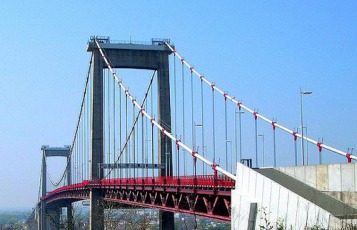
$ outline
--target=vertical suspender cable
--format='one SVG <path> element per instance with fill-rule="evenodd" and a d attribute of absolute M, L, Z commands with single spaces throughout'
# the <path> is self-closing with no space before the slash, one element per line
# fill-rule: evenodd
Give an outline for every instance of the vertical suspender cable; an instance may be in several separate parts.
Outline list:
<path fill-rule="evenodd" d="M 148 121 L 149 120 L 145 119 L 145 140 L 144 138 L 145 144 L 145 163 L 148 164 L 149 153 L 148 148 L 149 150 L 148 141 L 149 141 L 148 136 Z M 146 165 L 145 177 L 148 177 L 148 168 Z M 149 108 L 148 107 L 147 104 L 147 100 L 145 103 L 145 109 Z"/>
<path fill-rule="evenodd" d="M 135 160 L 136 158 L 135 162 L 136 164 L 139 163 L 139 146 L 138 148 L 139 140 L 139 130 L 138 132 L 139 126 L 139 120 L 138 118 L 136 126 L 135 124 L 135 106 L 133 103 L 133 118 L 134 122 L 133 122 L 135 126 L 134 131 L 135 129 L 134 137 L 134 141 L 135 145 L 134 149 L 135 153 Z M 139 172 L 139 170 L 136 166 L 134 169 L 136 170 L 136 176 L 138 176 Z"/>
<path fill-rule="evenodd" d="M 89 140 L 87 139 L 89 138 L 88 133 L 89 127 L 88 122 L 89 118 L 88 113 L 89 109 L 88 96 L 86 96 L 85 107 L 85 118 L 86 116 L 85 123 L 86 130 L 85 135 L 85 156 L 84 163 L 85 171 L 85 175 L 84 179 L 88 180 L 88 161 L 89 157 L 88 144 Z"/>
<path fill-rule="evenodd" d="M 242 114 L 241 107 L 239 107 L 239 115 L 238 113 L 239 117 L 239 147 L 240 161 L 242 161 L 242 130 L 241 125 L 242 127 L 241 116 Z"/>
<path fill-rule="evenodd" d="M 111 160 L 111 151 L 110 153 L 111 147 L 111 123 L 110 118 L 111 120 L 110 111 L 110 101 L 111 103 L 110 96 L 110 88 L 111 90 L 110 83 L 110 76 L 109 69 L 106 71 L 108 72 L 107 75 L 108 76 L 107 81 L 107 111 L 108 129 L 108 145 L 107 149 L 108 153 L 108 163 L 110 166 Z M 111 177 L 111 173 L 109 173 L 109 180 Z M 111 172 L 109 168 L 108 171 L 110 171 Z"/>
<path fill-rule="evenodd" d="M 194 123 L 194 104 L 193 87 L 193 74 L 191 70 L 191 100 L 191 127 L 192 131 L 191 129 L 192 141 L 193 145 L 197 145 L 194 141 L 194 139 L 196 143 L 196 137 L 194 137 L 195 132 L 194 131 L 195 128 Z M 196 151 L 197 151 L 197 146 L 193 146 L 193 150 Z M 196 163 L 194 167 L 194 172 L 196 172 L 196 168 L 195 170 L 196 165 Z"/>
<path fill-rule="evenodd" d="M 84 128 L 85 130 L 84 123 L 84 117 L 82 114 L 81 121 L 81 147 L 80 162 L 81 171 L 82 179 L 83 179 L 83 165 L 84 159 L 83 161 L 84 153 Z"/>
<path fill-rule="evenodd" d="M 144 159 L 144 143 L 145 145 L 144 138 L 145 138 L 144 133 L 144 118 L 142 114 L 142 118 L 141 121 L 142 119 L 141 126 L 142 126 L 141 139 L 142 140 L 141 143 L 142 149 L 141 147 L 142 157 L 142 162 L 145 163 L 146 163 Z M 143 166 L 142 171 L 142 177 L 146 176 L 144 174 L 144 170 L 145 170 Z"/>
<path fill-rule="evenodd" d="M 153 139 L 154 135 L 154 125 L 155 124 L 151 123 L 151 159 L 153 165 L 154 163 L 154 143 Z M 154 172 L 154 167 L 152 167 L 152 177 L 153 179 L 155 175 Z"/>
<path fill-rule="evenodd" d="M 294 143 L 295 157 L 295 166 L 297 166 L 297 147 L 296 140 L 296 136 L 294 136 Z"/>
<path fill-rule="evenodd" d="M 74 166 L 76 170 L 75 172 L 76 174 L 76 183 L 80 182 L 79 181 L 78 166 L 78 157 L 79 153 L 78 155 L 79 149 L 79 139 L 80 127 L 79 125 L 78 130 L 76 142 L 76 151 L 75 153 L 76 157 L 75 166 Z"/>
<path fill-rule="evenodd" d="M 86 118 L 85 113 L 86 115 L 86 109 L 85 105 L 84 105 L 82 117 L 82 122 L 83 130 L 82 128 L 83 133 L 82 150 L 82 160 L 81 164 L 82 168 L 82 180 L 85 180 L 85 162 L 86 146 L 86 129 L 87 131 L 86 122 Z"/>
<path fill-rule="evenodd" d="M 121 123 L 122 125 L 121 114 L 122 111 L 121 106 L 122 108 L 121 99 L 121 95 L 122 93 L 120 89 L 119 92 L 119 103 L 118 104 L 119 108 L 119 112 L 118 110 L 119 114 L 119 148 L 121 152 L 121 130 L 122 132 Z M 119 171 L 119 177 L 121 180 L 122 174 L 122 169 L 120 166 Z M 119 162 L 119 166 L 122 162 L 122 158 L 120 156 Z"/>
<path fill-rule="evenodd" d="M 85 118 L 85 109 L 87 108 L 84 108 L 84 114 L 82 114 L 82 127 L 83 125 L 82 132 L 83 130 L 82 135 L 82 146 L 81 163 L 82 171 L 81 176 L 82 174 L 82 180 L 86 179 L 85 178 L 84 173 L 85 155 L 86 151 L 85 153 L 85 147 L 86 139 L 85 135 L 86 131 L 86 128 L 85 123 L 86 125 Z"/>
<path fill-rule="evenodd" d="M 212 119 L 213 123 L 212 121 L 213 127 L 211 128 L 213 128 L 212 132 L 213 136 L 213 162 L 215 165 L 216 161 L 216 154 L 215 143 L 216 145 L 215 140 L 215 101 L 214 90 L 214 86 L 212 86 Z"/>
<path fill-rule="evenodd" d="M 151 137 L 151 150 L 152 160 L 152 164 L 154 164 L 154 125 L 155 124 L 151 123 L 152 124 Z M 153 105 L 153 89 L 151 89 L 150 96 L 150 102 L 151 112 L 152 116 L 154 114 Z M 153 167 L 152 170 L 152 177 L 156 176 L 155 175 L 154 172 L 155 172 Z"/>
<path fill-rule="evenodd" d="M 112 86 L 113 84 L 113 155 L 114 153 L 113 163 L 115 163 L 116 155 L 116 91 L 115 82 L 115 78 L 111 78 L 113 79 Z M 116 174 L 117 170 L 116 171 L 116 167 L 114 164 L 114 178 L 116 178 Z"/>
<path fill-rule="evenodd" d="M 176 147 L 178 154 L 177 169 L 177 176 L 179 179 L 180 175 L 180 167 L 179 169 L 180 163 L 179 165 L 180 157 L 180 153 L 179 146 L 176 146 Z M 180 134 L 180 138 L 181 140 L 181 136 Z"/>
<path fill-rule="evenodd" d="M 82 172 L 82 176 L 84 181 L 86 178 L 86 159 L 87 153 L 86 149 L 87 145 L 87 118 L 86 113 L 87 109 L 86 102 L 86 97 L 85 99 L 84 108 L 84 112 L 82 116 L 83 116 L 83 151 Z"/>
<path fill-rule="evenodd" d="M 125 121 L 126 127 L 126 138 L 128 135 L 128 97 L 126 93 L 125 97 L 125 101 L 126 99 L 125 104 L 125 115 L 126 123 Z M 126 146 L 125 151 L 125 158 L 124 163 L 129 163 L 128 160 L 128 146 Z M 125 178 L 128 178 L 128 173 L 129 169 L 127 170 L 125 170 Z M 130 147 L 130 144 L 129 145 Z"/>
<path fill-rule="evenodd" d="M 258 135 L 257 132 L 257 122 L 256 115 L 254 119 L 255 125 L 255 145 L 256 161 L 256 168 L 258 168 L 258 154 L 257 139 Z"/>
<path fill-rule="evenodd" d="M 107 149 L 107 126 L 107 122 L 106 118 L 107 114 L 106 107 L 106 96 L 107 98 L 106 91 L 106 72 L 104 68 L 103 71 L 103 134 L 104 138 L 103 142 L 103 162 L 109 163 L 107 161 L 106 155 Z M 105 169 L 103 169 L 103 173 L 105 173 Z M 100 176 L 101 178 L 101 175 Z"/>
<path fill-rule="evenodd" d="M 74 143 L 74 147 L 73 162 L 73 182 L 76 183 L 77 181 L 76 167 L 77 155 L 77 149 L 78 133 L 77 131 L 76 138 Z M 78 129 L 79 131 L 79 126 Z"/>
<path fill-rule="evenodd" d="M 201 122 L 202 126 L 201 128 L 202 136 L 201 134 L 202 142 L 202 153 L 203 157 L 205 157 L 205 153 L 204 136 L 204 126 L 205 128 L 204 121 L 204 111 L 203 90 L 203 86 L 202 77 L 201 80 Z M 202 174 L 205 175 L 205 164 L 202 160 Z"/>
<path fill-rule="evenodd" d="M 75 159 L 76 157 L 75 168 L 76 178 L 75 180 L 77 184 L 79 182 L 78 167 L 78 163 L 79 147 L 79 138 L 77 137 L 76 142 L 76 150 L 75 155 L 76 155 Z M 80 131 L 77 134 L 77 136 L 78 136 L 80 132 Z M 79 128 L 80 129 L 80 125 Z"/>
<path fill-rule="evenodd" d="M 237 145 L 238 140 L 237 133 L 237 123 L 236 118 L 237 110 L 235 107 L 234 112 L 234 137 L 235 153 L 235 158 L 233 164 L 234 162 L 234 172 L 232 172 L 232 173 L 236 172 L 236 168 L 238 157 L 237 158 L 238 154 L 238 149 Z"/>
<path fill-rule="evenodd" d="M 168 175 L 168 169 L 169 171 L 168 166 L 168 161 L 167 146 L 167 138 L 165 135 L 163 138 L 165 146 L 165 154 L 164 152 L 165 156 L 165 161 L 166 162 L 161 162 L 162 165 L 164 163 L 165 165 L 165 177 L 169 176 Z"/>
<path fill-rule="evenodd" d="M 136 134 L 135 141 L 136 145 L 135 149 L 136 155 L 136 163 L 138 164 L 140 162 L 139 159 L 139 128 L 140 120 L 138 117 L 136 124 L 137 122 L 136 126 L 135 124 L 135 112 L 133 112 L 134 116 L 134 123 L 135 127 L 136 127 Z M 138 178 L 139 172 L 139 168 L 136 167 L 136 174 Z M 133 105 L 133 111 L 135 111 L 135 105 Z"/>
<path fill-rule="evenodd" d="M 276 135 L 275 122 L 271 123 L 273 124 L 273 147 L 274 149 L 273 148 L 274 152 L 274 167 L 276 167 Z"/>
<path fill-rule="evenodd" d="M 174 86 L 174 133 L 176 137 L 177 135 L 177 95 L 176 90 L 177 86 L 176 79 L 176 64 L 175 51 L 174 54 Z M 176 162 L 178 162 L 178 153 L 177 148 L 175 148 L 175 152 Z M 177 167 L 176 165 L 176 169 L 177 171 Z M 177 175 L 178 177 L 178 174 Z"/>
<path fill-rule="evenodd" d="M 80 119 L 80 123 L 78 135 L 78 152 L 77 157 L 78 155 L 77 160 L 78 158 L 77 165 L 78 181 L 79 183 L 80 181 L 80 169 L 81 171 L 80 167 L 81 163 L 80 164 L 81 159 L 80 161 L 81 155 L 81 149 L 82 137 L 81 133 L 82 135 L 82 119 Z"/>
<path fill-rule="evenodd" d="M 82 137 L 81 136 L 82 129 L 81 122 L 81 118 L 80 120 L 80 124 L 78 134 L 78 145 L 77 160 L 77 170 L 78 178 L 78 182 L 80 182 L 80 163 L 81 147 L 81 141 Z"/>
<path fill-rule="evenodd" d="M 122 148 L 122 98 L 121 94 L 122 96 L 122 92 L 123 91 L 119 90 L 119 120 L 119 148 L 121 152 Z M 121 180 L 122 177 L 122 167 L 120 167 L 119 172 L 119 176 Z M 119 164 L 123 163 L 122 162 L 122 159 L 124 158 L 120 157 Z"/>
<path fill-rule="evenodd" d="M 185 144 L 185 95 L 184 72 L 184 64 L 182 60 L 182 116 L 183 120 L 182 122 L 183 126 L 183 130 L 181 131 L 183 132 L 182 136 L 182 140 Z M 186 174 L 186 159 L 185 161 L 186 156 L 187 155 L 183 154 L 183 172 L 185 176 Z M 184 153 L 184 150 L 183 151 Z"/>
<path fill-rule="evenodd" d="M 88 130 L 90 129 L 90 119 L 89 115 L 90 111 L 90 96 L 86 96 L 85 106 L 86 108 L 85 114 L 86 118 L 86 125 L 85 123 L 86 129 L 86 138 L 85 136 L 86 142 L 86 150 L 85 148 L 86 156 L 85 161 L 84 166 L 85 164 L 85 170 L 86 174 L 85 179 L 89 180 L 89 164 L 88 166 L 89 158 L 89 138 L 90 138 Z M 90 84 L 87 90 L 89 91 L 90 89 Z M 87 95 L 90 95 L 90 91 L 89 94 Z"/>
<path fill-rule="evenodd" d="M 133 133 L 133 160 L 134 166 L 133 170 L 134 179 L 135 181 L 136 175 L 136 166 L 135 168 L 136 162 L 136 129 L 134 126 Z M 135 116 L 135 106 L 133 103 L 132 113 L 133 111 L 133 122 L 134 124 Z"/>
<path fill-rule="evenodd" d="M 86 156 L 84 160 L 84 164 L 85 170 L 84 170 L 86 174 L 84 178 L 87 180 L 88 180 L 88 174 L 89 176 L 88 169 L 89 151 L 88 152 L 89 148 L 88 149 L 89 138 L 90 138 L 88 134 L 89 133 L 88 130 L 90 124 L 89 117 L 89 112 L 90 110 L 89 105 L 89 100 L 87 99 L 91 97 L 86 96 L 86 100 L 85 109 L 86 109 L 84 113 L 86 118 L 85 127 L 86 125 L 86 134 L 85 141 L 86 139 L 85 148 L 85 156 Z"/>
<path fill-rule="evenodd" d="M 226 162 L 226 166 L 227 170 L 229 168 L 228 165 L 228 146 L 227 148 L 228 142 L 228 138 L 227 140 L 228 136 L 227 123 L 227 104 L 226 97 L 224 97 L 225 114 L 225 154 L 226 159 L 224 160 L 226 160 L 225 164 Z"/>
<path fill-rule="evenodd" d="M 73 152 L 72 150 L 71 157 L 71 162 L 70 160 L 71 166 L 71 180 L 72 184 L 76 183 L 74 181 L 74 162 L 73 155 L 74 157 Z M 74 143 L 73 142 L 71 147 L 73 151 L 73 147 Z"/>

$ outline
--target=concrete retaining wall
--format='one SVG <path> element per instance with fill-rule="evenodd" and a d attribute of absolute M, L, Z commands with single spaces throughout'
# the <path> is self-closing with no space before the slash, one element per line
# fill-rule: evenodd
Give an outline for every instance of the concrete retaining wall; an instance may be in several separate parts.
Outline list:
<path fill-rule="evenodd" d="M 292 167 L 281 167 L 275 168 L 289 175 L 321 191 L 332 192 L 357 192 L 357 178 L 355 174 L 357 170 L 357 163 L 351 163 L 349 164 L 341 164 L 319 165 L 304 166 Z"/>
<path fill-rule="evenodd" d="M 282 224 L 289 229 L 303 229 L 307 227 L 319 226 L 321 228 L 328 228 L 330 219 L 330 213 L 320 208 L 314 204 L 266 177 L 251 169 L 239 163 L 237 164 L 237 174 L 236 189 L 232 191 L 232 229 L 260 229 L 260 226 L 268 227 L 273 225 L 275 230 L 278 224 Z"/>

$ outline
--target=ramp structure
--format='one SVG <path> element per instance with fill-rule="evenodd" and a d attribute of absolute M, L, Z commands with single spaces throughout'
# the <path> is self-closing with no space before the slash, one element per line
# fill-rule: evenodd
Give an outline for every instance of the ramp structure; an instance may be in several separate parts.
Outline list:
<path fill-rule="evenodd" d="M 332 169 L 350 167 L 354 172 L 355 164 L 347 164 L 310 166 L 275 168 L 251 169 L 238 162 L 237 173 L 236 189 L 232 191 L 232 218 L 231 216 L 232 229 L 259 229 L 262 227 L 268 229 L 271 227 L 276 228 L 280 227 L 296 229 L 304 229 L 317 227 L 323 229 L 341 229 L 341 227 L 347 227 L 354 226 L 357 222 L 357 209 L 349 202 L 347 203 L 330 194 L 337 193 L 355 193 L 356 187 L 349 186 L 349 191 L 329 191 L 329 186 L 323 186 L 321 190 L 316 186 L 310 183 L 306 183 L 309 179 L 305 177 L 300 177 L 296 175 L 310 175 L 310 179 L 315 179 L 315 185 L 321 185 L 321 183 L 317 183 L 316 178 L 321 178 L 321 174 L 325 179 L 323 183 L 329 183 L 341 179 L 343 176 L 342 170 L 337 170 L 333 171 Z M 331 176 L 326 175 L 326 171 L 320 168 L 327 168 L 327 173 L 330 166 Z M 352 181 L 343 181 L 347 184 L 356 184 Z M 349 175 L 351 170 L 343 171 Z M 309 174 L 315 172 L 314 176 Z M 332 186 L 331 189 L 337 189 Z M 290 175 L 285 172 L 290 172 Z"/>

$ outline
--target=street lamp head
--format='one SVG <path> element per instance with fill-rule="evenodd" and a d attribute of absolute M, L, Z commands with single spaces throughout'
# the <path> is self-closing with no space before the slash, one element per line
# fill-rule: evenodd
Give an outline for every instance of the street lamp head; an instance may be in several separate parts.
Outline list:
<path fill-rule="evenodd" d="M 301 91 L 303 92 L 299 92 L 302 94 L 312 94 L 312 91 Z"/>

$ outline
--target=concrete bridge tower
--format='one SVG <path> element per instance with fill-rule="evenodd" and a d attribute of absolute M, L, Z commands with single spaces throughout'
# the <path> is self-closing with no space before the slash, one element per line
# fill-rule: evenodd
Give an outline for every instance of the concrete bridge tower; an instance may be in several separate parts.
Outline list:
<path fill-rule="evenodd" d="M 171 128 L 170 90 L 169 75 L 169 61 L 168 56 L 172 53 L 163 42 L 170 42 L 167 40 L 152 40 L 152 44 L 114 43 L 110 42 L 109 37 L 92 37 L 87 45 L 87 51 L 93 53 L 92 66 L 92 70 L 93 76 L 91 102 L 92 106 L 91 135 L 91 169 L 90 174 L 91 180 L 99 180 L 103 178 L 103 170 L 100 166 L 103 162 L 104 151 L 103 114 L 103 69 L 107 68 L 96 44 L 95 40 L 97 40 L 104 51 L 113 68 L 121 68 L 142 69 L 157 70 L 158 82 L 158 120 Z M 90 221 L 91 229 L 99 230 L 103 229 L 104 219 L 104 210 L 102 202 L 101 190 L 95 189 L 90 190 Z M 168 167 L 167 176 L 172 176 L 172 150 L 171 141 L 166 142 L 168 146 L 159 134 L 159 163 L 168 162 Z M 174 218 L 173 213 L 162 211 L 160 214 L 160 229 L 174 229 Z M 159 176 L 165 176 L 166 172 L 165 167 L 159 171 Z M 167 156 L 165 153 L 167 147 Z"/>

